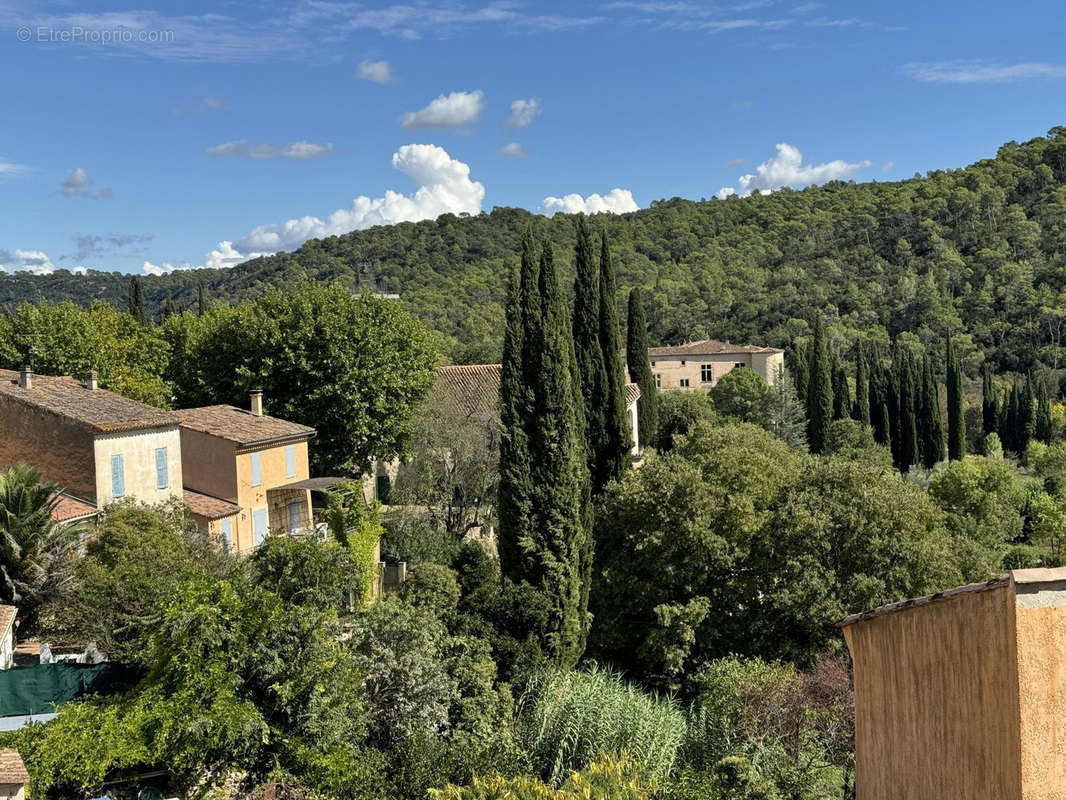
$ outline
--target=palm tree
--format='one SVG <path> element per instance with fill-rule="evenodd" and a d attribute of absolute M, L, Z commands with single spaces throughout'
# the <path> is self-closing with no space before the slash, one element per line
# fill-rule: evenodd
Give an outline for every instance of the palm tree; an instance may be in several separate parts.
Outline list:
<path fill-rule="evenodd" d="M 38 471 L 24 464 L 14 464 L 0 476 L 0 602 L 17 606 L 22 627 L 32 628 L 36 623 L 42 604 L 59 597 L 72 581 L 72 570 L 81 531 L 80 526 L 57 524 L 51 515 L 61 499 L 60 489 L 53 483 L 44 481 Z"/>

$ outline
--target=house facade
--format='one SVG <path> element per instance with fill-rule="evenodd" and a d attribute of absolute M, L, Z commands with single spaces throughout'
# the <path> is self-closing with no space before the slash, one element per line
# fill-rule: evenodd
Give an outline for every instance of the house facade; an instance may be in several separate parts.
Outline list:
<path fill-rule="evenodd" d="M 309 480 L 308 443 L 315 433 L 314 429 L 264 414 L 262 392 L 253 391 L 247 410 L 227 405 L 211 406 L 178 411 L 186 501 L 201 529 L 213 536 L 223 547 L 238 553 L 249 553 L 273 532 L 302 532 L 313 526 L 310 490 L 301 485 Z"/>
<path fill-rule="evenodd" d="M 0 800 L 24 800 L 30 778 L 23 761 L 16 749 L 0 748 Z"/>
<path fill-rule="evenodd" d="M 648 353 L 652 371 L 658 387 L 663 390 L 697 390 L 710 391 L 725 374 L 737 368 L 753 369 L 770 384 L 774 383 L 784 366 L 784 350 L 753 345 L 740 345 L 714 340 L 701 340 L 680 345 L 650 348 Z"/>
<path fill-rule="evenodd" d="M 856 614 L 840 622 L 854 665 L 856 796 L 862 800 L 986 800 L 1049 800 L 1066 796 L 1066 658 L 1066 568 L 1017 570 L 997 579 Z"/>
<path fill-rule="evenodd" d="M 21 461 L 34 467 L 46 478 L 65 489 L 57 511 L 67 521 L 91 516 L 107 505 L 128 496 L 147 503 L 159 503 L 182 495 L 182 471 L 178 417 L 173 414 L 98 388 L 95 373 L 80 381 L 68 376 L 58 377 L 36 375 L 26 367 L 20 371 L 0 370 L 0 469 Z"/>
<path fill-rule="evenodd" d="M 15 629 L 17 614 L 17 607 L 9 605 L 0 605 L 0 670 L 5 670 L 13 667 L 16 641 L 15 636 Z"/>

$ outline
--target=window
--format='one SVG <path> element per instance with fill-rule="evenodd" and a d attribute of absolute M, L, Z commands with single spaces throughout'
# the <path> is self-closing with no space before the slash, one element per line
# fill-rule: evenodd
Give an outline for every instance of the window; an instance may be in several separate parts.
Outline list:
<path fill-rule="evenodd" d="M 157 489 L 164 489 L 168 488 L 169 482 L 168 477 L 167 448 L 164 447 L 155 449 L 155 455 L 156 481 Z"/>
<path fill-rule="evenodd" d="M 231 552 L 233 546 L 232 535 L 232 520 L 228 518 L 221 520 L 219 525 L 221 545 L 223 552 L 227 553 Z"/>
<path fill-rule="evenodd" d="M 654 379 L 655 377 L 655 384 L 657 388 L 661 388 L 661 377 L 659 374 L 655 374 Z"/>
<path fill-rule="evenodd" d="M 290 532 L 294 532 L 299 531 L 301 519 L 301 511 L 302 503 L 299 501 L 294 501 L 288 504 L 288 524 Z"/>
<path fill-rule="evenodd" d="M 295 446 L 290 444 L 285 447 L 286 477 L 290 478 L 295 477 L 296 472 L 295 463 Z"/>
<path fill-rule="evenodd" d="M 259 547 L 265 540 L 267 533 L 267 509 L 264 508 L 253 511 L 253 542 L 255 547 Z"/>
<path fill-rule="evenodd" d="M 686 361 L 685 360 L 681 360 L 680 363 L 681 366 L 685 366 L 686 365 Z"/>
<path fill-rule="evenodd" d="M 654 367 L 656 363 L 653 359 L 651 362 L 650 360 L 650 364 L 653 368 Z"/>
<path fill-rule="evenodd" d="M 120 498 L 125 496 L 123 454 L 112 454 L 111 460 L 112 498 Z"/>
<path fill-rule="evenodd" d="M 735 363 L 734 364 L 734 368 L 743 368 L 747 365 L 743 362 L 737 362 Z"/>
<path fill-rule="evenodd" d="M 684 379 L 680 379 L 679 384 L 681 388 L 689 388 L 690 383 L 689 379 L 685 378 Z"/>
<path fill-rule="evenodd" d="M 379 475 L 376 479 L 376 491 L 378 501 L 385 505 L 389 504 L 391 488 L 391 482 L 388 475 Z"/>
<path fill-rule="evenodd" d="M 711 364 L 701 364 L 700 371 L 701 369 L 701 381 L 706 383 L 707 382 L 711 382 L 713 379 L 713 372 Z"/>
<path fill-rule="evenodd" d="M 260 452 L 254 452 L 250 454 L 251 456 L 251 486 L 257 486 L 261 485 L 261 467 Z"/>

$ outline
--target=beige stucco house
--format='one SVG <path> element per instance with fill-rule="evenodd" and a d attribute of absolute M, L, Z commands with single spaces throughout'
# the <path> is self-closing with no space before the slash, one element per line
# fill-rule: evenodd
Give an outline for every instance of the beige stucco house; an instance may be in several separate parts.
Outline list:
<path fill-rule="evenodd" d="M 14 749 L 0 748 L 0 800 L 24 800 L 30 779 L 29 775 L 18 751 Z"/>
<path fill-rule="evenodd" d="M 702 340 L 674 346 L 649 348 L 649 360 L 659 388 L 665 390 L 710 390 L 722 376 L 736 368 L 752 368 L 769 383 L 773 384 L 784 365 L 784 350 L 753 345 L 740 345 L 713 340 Z"/>
<path fill-rule="evenodd" d="M 1066 568 L 1017 570 L 999 578 L 851 616 L 841 622 L 854 665 L 856 790 L 858 800 L 1057 800 L 1066 794 Z"/>
<path fill-rule="evenodd" d="M 209 533 L 224 547 L 238 553 L 249 553 L 272 532 L 302 532 L 313 526 L 309 484 L 308 443 L 315 433 L 313 428 L 263 414 L 262 391 L 252 391 L 248 410 L 226 405 L 181 410 L 176 413 L 180 419 L 181 456 L 185 481 L 185 499 L 201 528 Z"/>
<path fill-rule="evenodd" d="M 0 605 L 0 670 L 5 670 L 13 667 L 16 641 L 15 636 L 15 629 L 18 609 L 14 606 L 8 605 Z"/>
<path fill-rule="evenodd" d="M 65 494 L 55 512 L 65 521 L 90 517 L 114 501 L 130 497 L 146 503 L 159 503 L 182 495 L 182 475 L 178 418 L 173 414 L 99 388 L 93 372 L 83 381 L 69 377 L 37 376 L 27 367 L 20 371 L 0 370 L 0 470 L 19 461 L 37 468 L 44 478 L 64 488 Z"/>

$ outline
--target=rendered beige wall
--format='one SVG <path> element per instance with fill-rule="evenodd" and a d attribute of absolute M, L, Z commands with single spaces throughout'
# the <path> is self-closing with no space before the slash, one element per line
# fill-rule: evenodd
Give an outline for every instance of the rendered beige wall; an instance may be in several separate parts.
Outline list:
<path fill-rule="evenodd" d="M 0 783 L 0 800 L 24 800 L 26 794 L 24 784 L 8 784 Z"/>
<path fill-rule="evenodd" d="M 101 507 L 115 500 L 112 494 L 111 456 L 118 453 L 123 456 L 125 497 L 133 498 L 143 503 L 152 504 L 163 502 L 173 497 L 181 498 L 183 483 L 180 434 L 176 425 L 166 428 L 96 436 L 94 447 L 97 504 Z M 157 489 L 155 450 L 162 447 L 167 449 L 168 486 L 164 489 Z"/>
<path fill-rule="evenodd" d="M 984 591 L 967 592 L 930 604 L 861 620 L 845 628 L 845 636 L 853 658 L 855 679 L 856 774 L 857 800 L 1029 800 L 1060 795 L 1022 795 L 1019 765 L 1021 754 L 1014 598 L 1009 583 Z"/>
<path fill-rule="evenodd" d="M 735 368 L 735 364 L 742 364 L 747 368 L 753 369 L 771 384 L 776 380 L 778 366 L 783 365 L 783 355 L 779 353 L 759 354 L 740 353 L 734 354 L 686 356 L 683 360 L 678 356 L 661 357 L 651 356 L 651 371 L 660 378 L 659 388 L 665 390 L 680 388 L 710 390 L 726 374 Z M 703 381 L 701 367 L 704 363 L 711 366 L 712 377 L 711 381 Z M 680 383 L 681 379 L 689 379 L 689 387 L 682 387 Z"/>
<path fill-rule="evenodd" d="M 184 487 L 231 502 L 237 503 L 237 478 L 235 465 L 236 449 L 233 442 L 208 434 L 186 428 L 181 428 L 181 453 L 183 468 Z"/>

